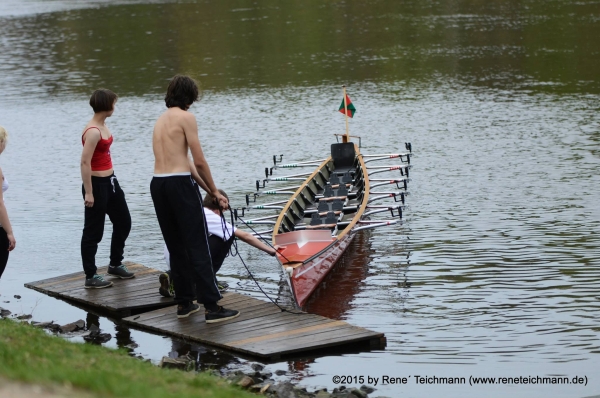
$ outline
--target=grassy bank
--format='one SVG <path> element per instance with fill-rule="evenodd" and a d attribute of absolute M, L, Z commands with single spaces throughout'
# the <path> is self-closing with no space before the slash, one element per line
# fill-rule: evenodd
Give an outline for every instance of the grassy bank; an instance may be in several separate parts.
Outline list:
<path fill-rule="evenodd" d="M 188 397 L 213 397 L 217 398 L 236 397 L 253 397 L 255 396 L 228 385 L 216 377 L 206 374 L 185 373 L 180 371 L 159 368 L 149 363 L 132 358 L 124 352 L 88 344 L 71 343 L 61 338 L 48 335 L 43 331 L 26 324 L 22 324 L 6 319 L 0 319 L 0 378 L 45 386 L 64 386 L 83 392 L 90 397 L 141 397 L 145 398 L 175 396 L 179 398 Z"/>

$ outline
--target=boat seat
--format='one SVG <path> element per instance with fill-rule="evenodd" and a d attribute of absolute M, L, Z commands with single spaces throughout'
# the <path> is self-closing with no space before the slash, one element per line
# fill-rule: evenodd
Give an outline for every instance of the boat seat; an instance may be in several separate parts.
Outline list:
<path fill-rule="evenodd" d="M 319 201 L 318 206 L 318 211 L 319 213 L 324 212 L 330 211 L 330 209 L 328 203 L 329 202 L 323 201 Z"/>
<path fill-rule="evenodd" d="M 352 167 L 354 163 L 356 155 L 355 146 L 351 141 L 347 143 L 336 143 L 331 145 L 331 154 L 334 164 L 336 170 Z"/>
<path fill-rule="evenodd" d="M 335 212 L 336 211 L 343 211 L 343 202 L 339 199 L 334 199 L 332 203 L 332 206 L 331 210 Z"/>
<path fill-rule="evenodd" d="M 344 183 L 352 183 L 353 179 L 351 174 L 350 171 L 346 171 L 343 175 L 341 180 L 343 184 Z"/>
<path fill-rule="evenodd" d="M 311 219 L 310 224 L 311 226 L 315 225 L 319 225 L 322 224 L 322 221 L 318 213 L 314 213 L 311 215 Z"/>
<path fill-rule="evenodd" d="M 342 196 L 346 196 L 348 195 L 348 191 L 345 185 L 343 185 L 343 184 L 339 186 L 336 193 L 336 196 L 340 197 Z"/>
<path fill-rule="evenodd" d="M 325 188 L 323 193 L 324 197 L 330 197 L 334 196 L 333 190 L 331 186 L 331 185 L 328 184 Z"/>
<path fill-rule="evenodd" d="M 335 172 L 331 174 L 329 181 L 331 185 L 335 185 L 340 183 L 340 180 L 337 174 Z"/>
<path fill-rule="evenodd" d="M 329 211 L 331 212 L 328 212 L 324 223 L 327 224 L 337 224 L 337 217 L 336 217 L 334 212 L 333 211 Z"/>

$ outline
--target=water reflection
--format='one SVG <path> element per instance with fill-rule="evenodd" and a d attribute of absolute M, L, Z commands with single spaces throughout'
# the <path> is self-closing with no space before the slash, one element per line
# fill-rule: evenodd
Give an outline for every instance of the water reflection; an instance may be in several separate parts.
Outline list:
<path fill-rule="evenodd" d="M 172 349 L 167 355 L 172 358 L 187 356 L 193 359 L 196 364 L 196 370 L 201 371 L 216 370 L 220 371 L 236 365 L 239 365 L 241 361 L 235 356 L 228 352 L 219 350 L 188 342 L 181 341 L 176 339 L 172 339 Z"/>
<path fill-rule="evenodd" d="M 361 2 L 277 1 L 226 0 L 217 2 L 194 1 L 158 4 L 125 4 L 3 19 L 0 29 L 0 85 L 7 94 L 17 96 L 26 91 L 31 94 L 54 95 L 89 92 L 91 87 L 109 86 L 122 95 L 143 95 L 162 92 L 168 78 L 179 72 L 189 73 L 201 80 L 206 88 L 217 90 L 253 87 L 310 86 L 328 82 L 336 85 L 345 82 L 385 82 L 456 79 L 462 83 L 498 88 L 561 92 L 600 92 L 600 42 L 589 37 L 600 37 L 596 1 L 580 1 L 575 5 L 568 1 L 534 2 L 525 6 L 520 0 L 465 1 L 394 1 L 372 0 Z"/>
<path fill-rule="evenodd" d="M 367 231 L 363 231 L 356 236 L 338 263 L 315 292 L 306 306 L 306 312 L 313 313 L 332 319 L 344 319 L 344 315 L 352 309 L 352 302 L 359 291 L 364 287 L 363 283 L 367 276 L 369 271 L 369 263 L 374 252 L 371 248 L 370 239 L 371 234 Z"/>

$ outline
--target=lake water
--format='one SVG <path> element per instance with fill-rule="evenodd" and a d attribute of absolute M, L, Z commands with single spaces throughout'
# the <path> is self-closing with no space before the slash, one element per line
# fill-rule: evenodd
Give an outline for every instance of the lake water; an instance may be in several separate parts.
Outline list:
<path fill-rule="evenodd" d="M 361 135 L 364 154 L 403 151 L 404 142 L 411 142 L 415 152 L 405 224 L 359 235 L 335 272 L 308 307 L 309 311 L 386 333 L 386 350 L 270 363 L 266 370 L 287 370 L 278 380 L 291 380 L 308 389 L 334 388 L 333 375 L 410 377 L 407 385 L 378 385 L 372 396 L 521 397 L 581 397 L 600 394 L 600 379 L 594 371 L 600 364 L 600 41 L 600 6 L 597 1 L 376 1 L 176 1 L 3 1 L 0 7 L 0 123 L 10 132 L 10 142 L 0 161 L 11 188 L 4 194 L 18 245 L 0 282 L 0 306 L 19 313 L 33 313 L 34 320 L 64 323 L 94 317 L 66 303 L 24 288 L 24 283 L 81 270 L 79 248 L 83 219 L 79 162 L 81 150 L 80 133 L 92 114 L 87 102 L 92 89 L 106 86 L 120 95 L 114 116 L 107 121 L 115 136 L 112 159 L 132 213 L 133 227 L 126 249 L 126 259 L 162 269 L 162 240 L 149 193 L 153 164 L 151 137 L 153 123 L 164 108 L 163 98 L 167 82 L 177 72 L 197 77 L 204 89 L 204 98 L 190 109 L 198 119 L 200 138 L 217 184 L 228 192 L 234 206 L 240 207 L 274 154 L 284 154 L 284 163 L 325 157 L 334 134 L 345 132 L 343 116 L 336 112 L 344 83 L 358 111 L 350 124 L 352 134 Z M 105 345 L 110 347 L 138 344 L 134 352 L 157 363 L 165 355 L 194 351 L 204 368 L 247 370 L 252 362 L 231 354 L 113 325 L 110 319 L 100 318 L 100 328 L 116 337 Z M 463 385 L 415 384 L 416 376 L 446 377 L 588 376 L 588 385 Z M 240 253 L 267 293 L 284 301 L 290 299 L 275 261 L 259 251 L 240 245 Z M 227 258 L 220 277 L 241 293 L 262 297 L 238 258 Z M 108 263 L 109 223 L 97 257 L 99 265 Z"/>

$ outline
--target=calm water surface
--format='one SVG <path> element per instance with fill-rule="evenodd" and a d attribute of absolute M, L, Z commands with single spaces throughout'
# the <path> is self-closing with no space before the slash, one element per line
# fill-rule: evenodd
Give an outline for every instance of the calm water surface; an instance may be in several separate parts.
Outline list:
<path fill-rule="evenodd" d="M 363 2 L 271 1 L 174 2 L 112 1 L 6 1 L 0 5 L 0 123 L 10 131 L 10 143 L 0 162 L 11 187 L 5 196 L 18 243 L 0 283 L 0 306 L 21 313 L 33 313 L 34 320 L 64 323 L 82 318 L 94 323 L 98 318 L 68 304 L 24 288 L 24 283 L 80 270 L 79 244 L 83 218 L 79 170 L 80 132 L 91 115 L 87 100 L 94 87 L 110 87 L 121 96 L 109 125 L 116 136 L 112 151 L 116 172 L 127 196 L 134 223 L 125 258 L 162 269 L 162 242 L 149 193 L 153 162 L 150 137 L 155 119 L 164 109 L 163 96 L 167 80 L 175 73 L 189 73 L 203 83 L 205 97 L 191 109 L 199 120 L 200 136 L 217 184 L 227 191 L 238 207 L 274 154 L 284 154 L 284 162 L 324 157 L 335 133 L 344 132 L 343 116 L 335 112 L 341 98 L 339 86 L 345 82 L 358 111 L 351 123 L 351 132 L 362 136 L 364 154 L 402 150 L 404 141 L 411 141 L 416 152 L 405 225 L 359 235 L 335 272 L 310 305 L 309 311 L 386 333 L 387 350 L 271 363 L 266 369 L 289 371 L 278 380 L 291 379 L 308 388 L 333 387 L 332 375 L 411 376 L 408 386 L 378 386 L 373 396 L 523 396 L 582 397 L 600 393 L 600 382 L 594 370 L 600 365 L 600 114 L 600 4 L 596 1 L 367 1 Z M 203 367 L 247 370 L 251 362 L 231 354 L 121 327 L 102 317 L 99 326 L 116 337 L 105 345 L 113 347 L 136 343 L 135 353 L 156 362 L 163 356 L 194 351 Z M 498 385 L 488 387 L 416 385 L 414 375 L 443 377 L 496 376 L 588 376 L 588 386 Z M 255 249 L 240 246 L 241 255 L 266 291 L 283 302 L 290 300 L 275 262 Z M 238 258 L 228 258 L 221 274 L 238 292 L 262 298 Z M 97 262 L 108 263 L 109 239 L 102 241 Z"/>

